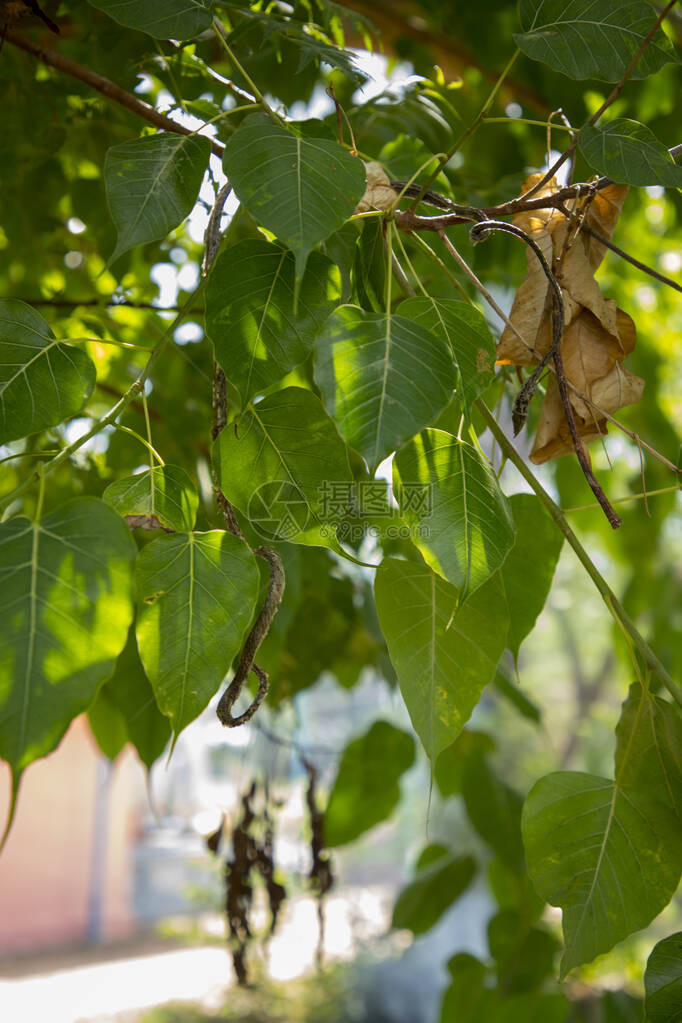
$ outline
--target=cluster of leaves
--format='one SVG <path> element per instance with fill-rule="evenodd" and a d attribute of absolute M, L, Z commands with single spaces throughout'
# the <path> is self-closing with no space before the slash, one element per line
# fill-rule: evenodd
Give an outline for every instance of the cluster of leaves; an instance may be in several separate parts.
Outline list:
<path fill-rule="evenodd" d="M 467 751 L 461 789 L 472 824 L 513 876 L 519 898 L 490 922 L 491 965 L 457 958 L 446 1004 L 461 1004 L 463 990 L 484 1008 L 497 1004 L 510 1022 L 535 1012 L 564 1019 L 566 997 L 546 992 L 554 941 L 538 922 L 545 900 L 564 909 L 564 975 L 647 924 L 669 903 L 682 863 L 682 725 L 678 706 L 656 692 L 660 681 L 680 700 L 669 670 L 677 637 L 660 622 L 662 665 L 614 596 L 557 507 L 507 439 L 488 405 L 507 406 L 507 371 L 493 372 L 500 351 L 477 303 L 461 255 L 501 285 L 520 282 L 524 269 L 498 237 L 475 255 L 463 227 L 444 229 L 427 245 L 419 228 L 428 229 L 426 205 L 399 214 L 398 192 L 380 212 L 362 205 L 367 173 L 361 156 L 380 163 L 389 178 L 434 185 L 484 221 L 501 201 L 521 191 L 525 163 L 542 164 L 543 140 L 526 135 L 533 122 L 508 125 L 510 144 L 504 158 L 484 137 L 483 122 L 500 90 L 497 85 L 476 118 L 481 76 L 449 89 L 442 74 L 364 103 L 343 30 L 364 34 L 368 27 L 338 4 L 93 0 L 89 5 L 62 3 L 63 56 L 6 27 L 0 74 L 7 76 L 10 140 L 0 270 L 0 443 L 6 445 L 5 521 L 0 525 L 0 610 L 6 627 L 0 654 L 0 754 L 12 771 L 14 805 L 25 767 L 56 748 L 73 718 L 86 709 L 101 749 L 113 757 L 131 740 L 147 765 L 206 707 L 241 655 L 268 592 L 266 567 L 255 556 L 264 538 L 280 553 L 288 583 L 282 606 L 258 653 L 275 706 L 331 669 L 346 686 L 370 665 L 396 681 L 442 792 L 443 761 Z M 451 744 L 492 682 L 528 713 L 522 694 L 499 670 L 506 649 L 516 658 L 549 593 L 563 538 L 567 537 L 634 646 L 632 687 L 617 728 L 613 779 L 573 772 L 550 773 L 521 801 L 478 752 Z M 680 168 L 650 128 L 625 118 L 604 122 L 588 116 L 583 79 L 618 83 L 643 91 L 651 74 L 664 83 L 678 58 L 645 0 L 522 0 L 514 37 L 526 77 L 550 75 L 546 86 L 584 125 L 570 147 L 590 170 L 621 183 L 675 188 Z M 633 346 L 617 306 L 605 301 L 593 278 L 604 244 L 580 233 L 582 222 L 610 237 L 598 196 L 567 218 L 550 186 L 532 225 L 571 312 L 580 402 L 615 371 Z M 328 845 L 350 841 L 394 809 L 401 777 L 414 758 L 414 739 L 382 722 L 345 750 L 326 816 Z M 420 933 L 471 883 L 476 864 L 455 850 L 429 847 L 400 898 L 394 923 Z M 521 296 L 509 322 L 540 354 L 547 349 L 550 295 L 529 251 L 528 302 Z M 355 139 L 349 147 L 338 140 L 341 110 L 325 119 L 290 120 L 286 105 L 331 82 L 346 108 Z M 668 502 L 642 532 L 608 541 L 634 572 L 652 572 Z M 188 264 L 177 316 L 167 323 L 144 308 L 154 297 L 152 267 Z M 487 427 L 534 492 L 506 496 L 480 440 Z M 207 230 L 207 252 L 181 226 L 201 195 L 217 206 Z M 175 119 L 164 118 L 161 131 L 140 130 L 139 116 L 159 126 L 158 111 L 132 95 L 138 72 L 158 103 L 167 90 Z M 650 404 L 639 415 L 668 445 L 672 429 L 656 420 L 656 354 L 644 365 Z M 653 955 L 646 988 L 664 1006 L 658 993 L 671 949 Z M 238 206 L 220 241 L 223 170 Z M 571 464 L 556 471 L 561 501 L 580 491 Z M 182 322 L 202 320 L 207 340 L 190 349 Z M 552 377 L 544 407 L 552 407 L 554 431 L 547 444 L 563 437 Z M 377 469 L 392 454 L 392 493 Z M 662 471 L 654 458 L 645 463 L 651 479 Z"/>

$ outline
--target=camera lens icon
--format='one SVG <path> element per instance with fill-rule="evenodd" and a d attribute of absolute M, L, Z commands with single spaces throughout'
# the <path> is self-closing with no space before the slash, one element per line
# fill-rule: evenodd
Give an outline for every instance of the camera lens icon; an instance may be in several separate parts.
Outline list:
<path fill-rule="evenodd" d="M 309 516 L 308 505 L 302 492 L 296 485 L 288 481 L 270 481 L 263 484 L 252 494 L 247 507 L 247 515 L 255 531 L 266 541 L 292 541 L 306 528 Z"/>

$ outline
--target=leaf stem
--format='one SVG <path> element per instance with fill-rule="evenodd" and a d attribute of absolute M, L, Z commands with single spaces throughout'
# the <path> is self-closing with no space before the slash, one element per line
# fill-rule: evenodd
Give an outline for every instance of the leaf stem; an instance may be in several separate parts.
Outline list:
<path fill-rule="evenodd" d="M 236 57 L 228 43 L 225 34 L 225 28 L 217 17 L 213 21 L 213 28 L 216 35 L 227 54 L 234 67 L 239 71 L 249 87 L 258 103 L 268 115 L 279 127 L 283 127 L 288 130 L 286 123 L 269 105 L 255 83 L 241 64 Z"/>
<path fill-rule="evenodd" d="M 499 90 L 520 54 L 520 50 L 517 48 L 498 77 L 494 86 L 473 122 L 457 139 L 450 149 L 443 155 L 437 166 L 424 184 L 420 196 L 413 201 L 410 208 L 416 208 L 422 196 L 460 148 L 471 136 L 477 129 L 486 117 L 487 112 L 492 105 Z"/>
<path fill-rule="evenodd" d="M 656 496 L 681 491 L 679 485 L 628 495 L 620 498 L 611 499 L 611 504 L 619 504 L 639 500 L 646 500 L 652 496 Z M 570 514 L 586 510 L 592 510 L 600 507 L 596 502 L 592 504 L 565 509 L 563 514 Z"/>
<path fill-rule="evenodd" d="M 682 690 L 673 680 L 665 668 L 639 632 L 634 623 L 594 564 L 568 523 L 562 511 L 527 466 L 482 399 L 477 398 L 475 404 L 482 417 L 501 449 L 523 477 L 543 504 L 572 548 L 602 597 L 616 623 L 626 631 L 641 655 L 647 667 L 656 673 L 675 701 L 682 707 Z"/>

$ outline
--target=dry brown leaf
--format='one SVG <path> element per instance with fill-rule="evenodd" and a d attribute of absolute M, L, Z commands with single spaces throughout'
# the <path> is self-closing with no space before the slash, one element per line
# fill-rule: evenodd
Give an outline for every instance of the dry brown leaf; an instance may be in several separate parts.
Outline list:
<path fill-rule="evenodd" d="M 551 376 L 540 413 L 535 443 L 529 459 L 535 464 L 539 464 L 574 451 L 571 435 L 564 411 L 555 376 Z M 574 417 L 578 434 L 585 442 L 593 440 L 606 433 L 606 420 L 598 417 L 598 413 L 589 410 L 588 418 L 584 419 L 576 412 Z"/>
<path fill-rule="evenodd" d="M 355 213 L 367 212 L 371 210 L 389 210 L 399 195 L 390 185 L 390 180 L 381 164 L 375 160 L 364 164 L 366 173 L 366 189 L 362 198 L 356 206 Z"/>
<path fill-rule="evenodd" d="M 628 191 L 628 186 L 615 184 L 608 186 L 596 194 L 589 208 L 586 218 L 586 225 L 596 231 L 608 240 L 611 239 Z M 594 271 L 601 263 L 606 251 L 606 247 L 591 236 L 583 236 L 591 265 Z"/>
<path fill-rule="evenodd" d="M 621 407 L 639 400 L 645 383 L 626 369 L 621 362 L 635 347 L 636 332 L 633 320 L 602 293 L 594 274 L 607 248 L 585 232 L 576 233 L 574 225 L 556 209 L 523 213 L 514 218 L 514 223 L 532 236 L 543 252 L 561 288 L 564 302 L 564 332 L 561 345 L 563 367 L 567 381 L 576 389 L 569 391 L 579 437 L 587 441 L 606 433 L 606 420 L 599 410 L 611 414 Z M 510 316 L 511 326 L 507 325 L 498 345 L 497 360 L 500 364 L 533 365 L 548 351 L 552 340 L 552 317 L 549 285 L 535 253 L 527 248 L 528 275 L 517 292 Z M 555 378 L 551 375 L 540 414 L 537 435 L 531 458 L 536 464 L 575 450 Z M 607 239 L 611 238 L 627 192 L 627 186 L 612 185 L 596 194 L 589 203 L 584 222 Z M 539 178 L 535 174 L 525 182 L 523 192 L 528 191 Z M 558 188 L 553 180 L 540 194 L 551 195 Z"/>
<path fill-rule="evenodd" d="M 528 247 L 526 254 L 528 274 L 517 293 L 510 318 L 515 330 L 506 325 L 501 337 L 497 352 L 497 361 L 501 364 L 532 365 L 536 360 L 533 353 L 541 350 L 537 343 L 539 330 L 549 308 L 549 284 L 535 253 Z M 565 221 L 565 217 L 556 209 L 521 212 L 514 219 L 514 223 L 532 237 L 541 250 L 548 264 L 552 266 L 554 251 L 552 233 L 560 222 Z M 557 188 L 556 181 L 553 177 L 535 196 L 539 198 L 553 194 Z M 524 183 L 523 192 L 529 191 L 543 175 L 536 174 L 530 176 Z"/>

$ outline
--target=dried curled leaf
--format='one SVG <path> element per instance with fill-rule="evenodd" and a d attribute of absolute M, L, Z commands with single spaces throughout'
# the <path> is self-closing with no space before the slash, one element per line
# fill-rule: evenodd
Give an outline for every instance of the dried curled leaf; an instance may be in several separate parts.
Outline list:
<path fill-rule="evenodd" d="M 356 206 L 355 212 L 360 213 L 372 210 L 389 210 L 398 197 L 398 193 L 391 187 L 390 180 L 381 164 L 376 161 L 364 163 L 367 183 L 365 193 Z"/>
<path fill-rule="evenodd" d="M 594 274 L 606 251 L 606 246 L 585 231 L 577 231 L 565 215 L 553 209 L 520 213 L 513 222 L 528 233 L 540 247 L 562 290 L 565 318 L 561 349 L 564 371 L 571 388 L 570 399 L 574 409 L 579 436 L 587 441 L 606 433 L 607 423 L 603 413 L 613 414 L 616 410 L 640 399 L 645 382 L 621 365 L 635 345 L 636 331 L 632 319 L 603 295 Z M 529 247 L 527 251 L 528 274 L 518 291 L 497 351 L 497 363 L 527 366 L 536 364 L 549 349 L 552 337 L 550 287 L 536 256 Z M 540 416 L 537 435 L 530 460 L 538 464 L 574 450 L 555 377 L 550 377 Z M 628 187 L 613 184 L 589 199 L 584 223 L 607 240 L 612 236 Z M 558 189 L 553 178 L 538 194 L 549 196 Z M 524 184 L 524 192 L 533 187 L 540 176 L 532 175 Z"/>

